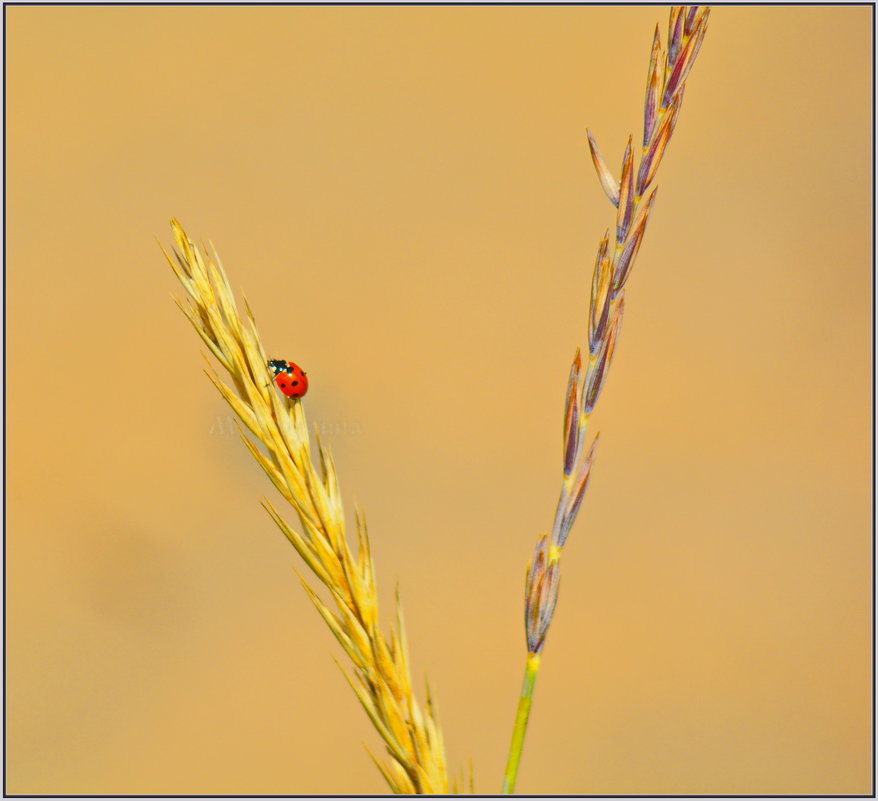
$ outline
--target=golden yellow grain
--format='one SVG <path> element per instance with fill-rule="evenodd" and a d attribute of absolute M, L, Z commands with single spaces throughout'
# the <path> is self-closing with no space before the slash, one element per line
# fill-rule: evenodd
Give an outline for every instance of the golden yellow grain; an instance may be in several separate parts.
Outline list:
<path fill-rule="evenodd" d="M 215 252 L 197 248 L 176 220 L 170 222 L 177 247 L 167 258 L 188 297 L 177 303 L 231 380 L 228 385 L 211 369 L 209 377 L 245 427 L 265 449 L 264 453 L 241 428 L 242 438 L 251 454 L 298 517 L 299 529 L 289 525 L 270 501 L 263 502 L 268 513 L 302 558 L 312 575 L 327 588 L 331 602 L 326 604 L 303 576 L 299 576 L 308 596 L 351 661 L 354 669 L 342 671 L 386 746 L 387 759 L 373 759 L 394 793 L 449 793 L 444 744 L 429 690 L 424 711 L 413 694 L 401 604 L 396 596 L 396 620 L 388 638 L 380 631 L 374 568 L 365 519 L 358 512 L 356 556 L 347 542 L 343 504 L 332 456 L 317 436 L 320 470 L 314 465 L 305 411 L 300 400 L 286 398 L 276 391 L 254 318 L 247 304 L 242 318 L 223 268 Z"/>

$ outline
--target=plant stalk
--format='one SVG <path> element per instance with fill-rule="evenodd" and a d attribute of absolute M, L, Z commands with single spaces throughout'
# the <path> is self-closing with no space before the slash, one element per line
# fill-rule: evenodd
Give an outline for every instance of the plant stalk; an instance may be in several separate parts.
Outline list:
<path fill-rule="evenodd" d="M 522 689 L 517 711 L 506 769 L 502 789 L 502 794 L 513 794 L 517 778 L 532 701 L 537 677 L 540 667 L 541 659 L 540 654 L 528 654 Z"/>

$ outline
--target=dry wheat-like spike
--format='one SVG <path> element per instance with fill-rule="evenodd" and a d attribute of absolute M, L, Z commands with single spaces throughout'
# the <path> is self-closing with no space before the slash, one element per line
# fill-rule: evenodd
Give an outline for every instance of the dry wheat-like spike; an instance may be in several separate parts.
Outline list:
<path fill-rule="evenodd" d="M 343 505 L 332 456 L 317 436 L 320 471 L 314 465 L 307 421 L 301 400 L 284 398 L 275 390 L 255 321 L 247 303 L 242 319 L 225 273 L 214 251 L 196 247 L 176 220 L 170 222 L 177 247 L 172 256 L 165 254 L 189 299 L 176 301 L 208 348 L 231 377 L 231 386 L 225 383 L 211 370 L 208 375 L 245 427 L 265 447 L 265 453 L 241 430 L 242 440 L 268 477 L 299 517 L 300 530 L 290 527 L 271 502 L 265 501 L 266 510 L 314 575 L 328 590 L 333 604 L 327 605 L 301 575 L 304 590 L 351 661 L 354 671 L 341 670 L 385 744 L 390 759 L 383 761 L 372 757 L 394 793 L 447 794 L 449 790 L 444 744 L 429 689 L 425 709 L 421 709 L 413 693 L 401 604 L 396 597 L 396 620 L 388 641 L 379 627 L 374 565 L 364 516 L 356 514 L 357 544 L 356 557 L 347 543 Z"/>

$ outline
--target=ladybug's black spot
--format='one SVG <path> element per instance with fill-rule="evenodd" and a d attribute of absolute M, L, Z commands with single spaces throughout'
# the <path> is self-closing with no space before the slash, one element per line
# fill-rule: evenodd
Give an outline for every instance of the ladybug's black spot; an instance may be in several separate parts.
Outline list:
<path fill-rule="evenodd" d="M 293 380 L 295 381 L 292 381 L 292 386 L 294 386 L 298 385 L 299 382 L 297 380 Z"/>

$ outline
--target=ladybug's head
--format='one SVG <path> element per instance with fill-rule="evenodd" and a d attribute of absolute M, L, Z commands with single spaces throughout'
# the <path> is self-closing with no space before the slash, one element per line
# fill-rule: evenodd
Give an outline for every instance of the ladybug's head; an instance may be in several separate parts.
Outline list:
<path fill-rule="evenodd" d="M 269 360 L 267 364 L 274 374 L 277 375 L 282 372 L 286 371 L 288 367 L 288 363 L 284 360 Z"/>

